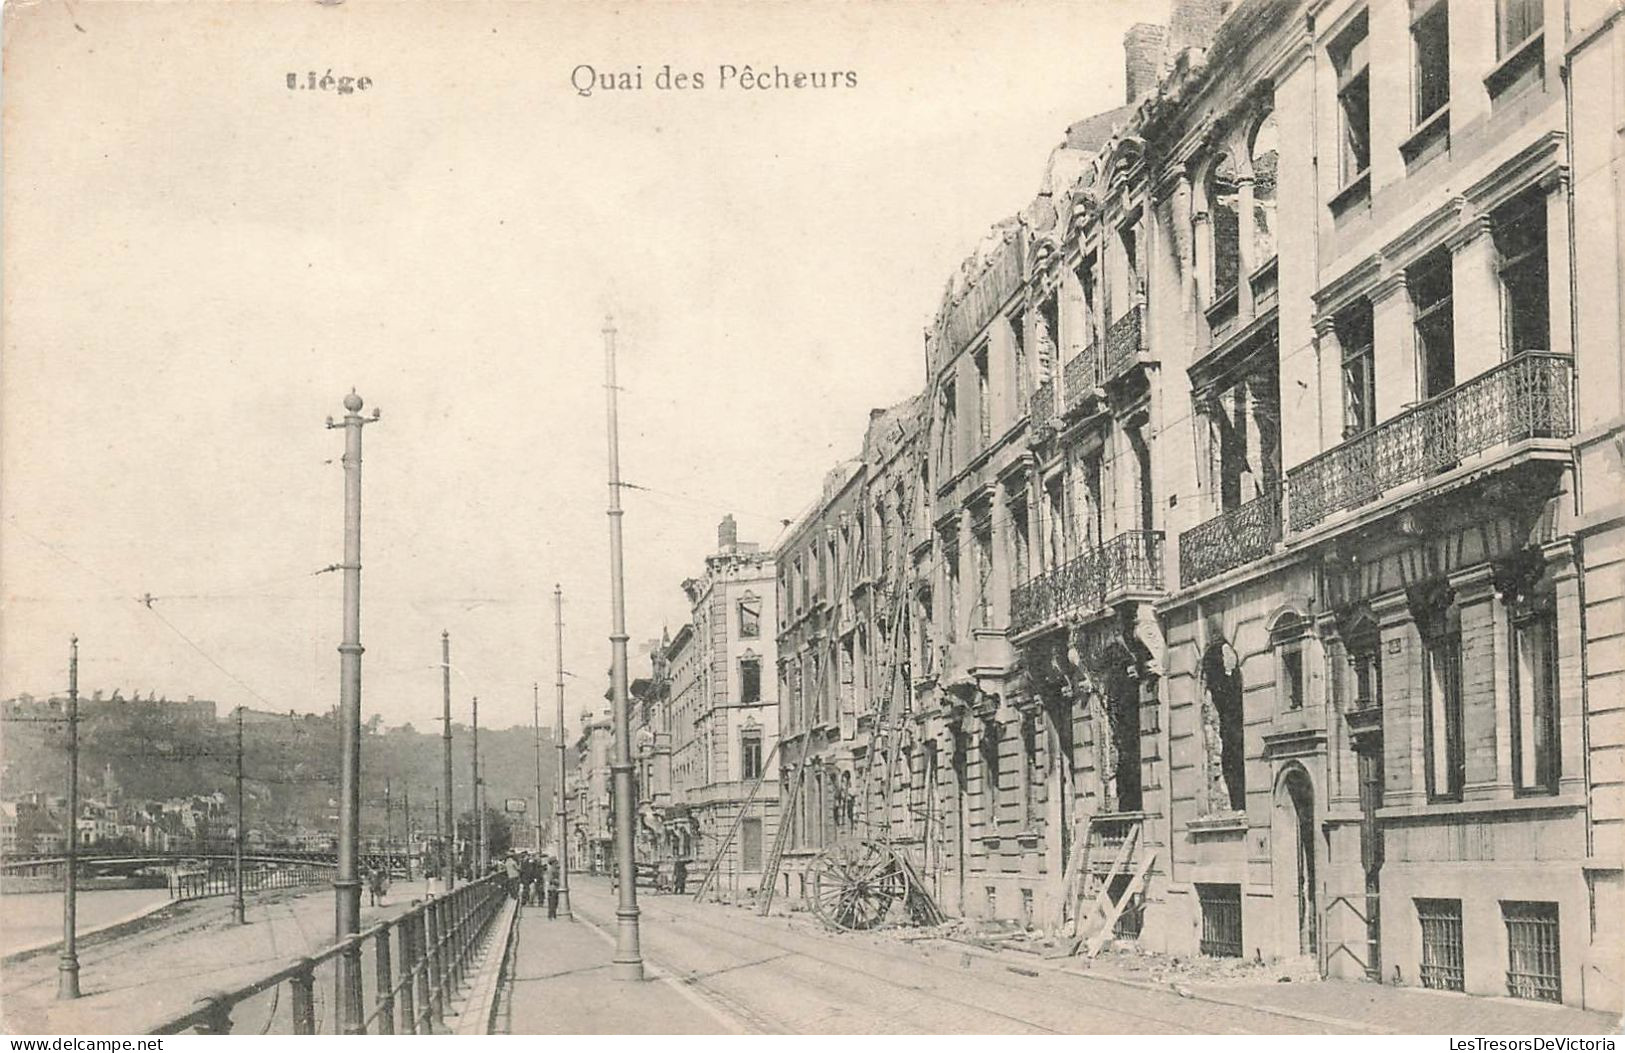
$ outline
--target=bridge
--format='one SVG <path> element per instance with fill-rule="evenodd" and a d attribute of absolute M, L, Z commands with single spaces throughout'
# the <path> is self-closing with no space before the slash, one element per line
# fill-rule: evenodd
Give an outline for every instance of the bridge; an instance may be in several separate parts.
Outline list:
<path fill-rule="evenodd" d="M 112 877 L 131 876 L 145 869 L 189 870 L 194 869 L 215 870 L 235 863 L 234 849 L 211 845 L 206 847 L 172 852 L 135 851 L 99 852 L 92 848 L 78 854 L 76 871 L 82 875 Z M 243 857 L 244 866 L 269 867 L 287 866 L 337 868 L 337 852 L 273 849 L 245 851 Z M 60 881 L 67 861 L 66 856 L 57 855 L 8 856 L 0 860 L 0 878 L 48 878 Z M 363 852 L 360 862 L 361 869 L 381 868 L 390 873 L 397 873 L 408 868 L 422 854 L 402 850 Z"/>

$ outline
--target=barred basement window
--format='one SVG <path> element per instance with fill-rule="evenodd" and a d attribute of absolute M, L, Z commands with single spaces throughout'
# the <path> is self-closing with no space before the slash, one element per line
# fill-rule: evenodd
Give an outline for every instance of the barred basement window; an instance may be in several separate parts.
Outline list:
<path fill-rule="evenodd" d="M 1202 932 L 1199 951 L 1204 955 L 1215 957 L 1242 957 L 1242 923 L 1240 885 L 1198 883 L 1196 887 L 1202 916 Z"/>
<path fill-rule="evenodd" d="M 1126 939 L 1138 939 L 1142 932 L 1144 911 L 1144 898 L 1143 893 L 1136 893 L 1130 901 L 1125 904 L 1114 926 L 1113 932 L 1115 936 Z M 1109 894 L 1114 904 L 1121 900 L 1133 879 L 1131 874 L 1119 874 L 1111 883 Z"/>
<path fill-rule="evenodd" d="M 1464 991 L 1461 900 L 1457 899 L 1416 899 L 1415 903 L 1422 934 L 1422 957 L 1420 975 L 1423 986 L 1432 989 Z"/>
<path fill-rule="evenodd" d="M 1507 974 L 1508 993 L 1513 997 L 1561 1003 L 1559 924 L 1559 908 L 1555 902 L 1536 902 L 1503 901 L 1501 905 L 1507 932 L 1509 960 Z"/>

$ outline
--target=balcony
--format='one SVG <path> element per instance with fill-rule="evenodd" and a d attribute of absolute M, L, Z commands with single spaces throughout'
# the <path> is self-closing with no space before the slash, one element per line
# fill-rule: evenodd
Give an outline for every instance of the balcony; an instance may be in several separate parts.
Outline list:
<path fill-rule="evenodd" d="M 1182 533 L 1179 538 L 1180 587 L 1187 588 L 1269 554 L 1281 537 L 1281 510 L 1279 492 L 1270 492 L 1226 512 Z"/>
<path fill-rule="evenodd" d="M 1092 344 L 1065 364 L 1063 372 L 1064 390 L 1065 394 L 1063 413 L 1069 415 L 1090 403 L 1103 382 L 1101 353 L 1098 345 Z"/>
<path fill-rule="evenodd" d="M 1090 549 L 1048 573 L 1037 576 L 1013 590 L 1010 633 L 1016 636 L 1068 615 L 1085 614 L 1100 610 L 1127 592 L 1163 592 L 1163 534 L 1159 531 L 1129 531 L 1117 536 L 1100 548 Z"/>
<path fill-rule="evenodd" d="M 1137 304 L 1110 326 L 1107 332 L 1104 359 L 1104 381 L 1118 380 L 1139 364 L 1140 353 L 1143 345 L 1142 320 L 1144 304 Z"/>
<path fill-rule="evenodd" d="M 1056 415 L 1055 385 L 1052 380 L 1047 380 L 1037 386 L 1029 398 L 1029 412 L 1032 425 L 1035 429 L 1047 425 Z"/>
<path fill-rule="evenodd" d="M 1572 436 L 1574 428 L 1572 363 L 1568 356 L 1532 351 L 1520 355 L 1345 442 L 1289 471 L 1286 480 L 1290 527 L 1295 532 L 1311 529 L 1337 513 L 1370 504 L 1396 489 L 1455 468 L 1478 454 L 1524 441 Z"/>

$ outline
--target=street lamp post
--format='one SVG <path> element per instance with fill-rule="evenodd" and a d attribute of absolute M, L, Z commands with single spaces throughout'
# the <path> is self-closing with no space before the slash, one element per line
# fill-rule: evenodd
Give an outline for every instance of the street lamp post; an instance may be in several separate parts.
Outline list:
<path fill-rule="evenodd" d="M 555 624 L 557 723 L 557 800 L 556 804 L 559 878 L 560 882 L 558 908 L 560 916 L 571 919 L 569 895 L 568 836 L 566 790 L 566 732 L 564 716 L 564 670 L 562 656 L 562 589 L 555 585 Z"/>
<path fill-rule="evenodd" d="M 57 1000 L 69 1000 L 81 997 L 79 978 L 80 967 L 76 951 L 78 778 L 78 701 L 77 678 L 78 648 L 76 636 L 71 638 L 68 703 L 68 751 L 66 840 L 63 912 L 63 945 L 59 956 Z"/>
<path fill-rule="evenodd" d="M 641 980 L 643 976 L 635 882 L 634 835 L 635 804 L 632 797 L 632 768 L 629 717 L 627 644 L 629 639 L 626 628 L 618 439 L 618 410 L 615 347 L 616 332 L 613 319 L 607 316 L 603 328 L 606 378 L 609 488 L 609 518 L 612 607 L 612 651 L 611 686 L 614 732 L 614 754 L 612 764 L 618 885 L 617 929 L 612 975 L 619 980 Z"/>
<path fill-rule="evenodd" d="M 535 851 L 539 857 L 543 850 L 542 834 L 543 830 L 543 776 L 539 694 L 539 683 L 533 683 L 533 724 L 534 736 L 536 808 L 534 824 L 535 836 Z"/>
<path fill-rule="evenodd" d="M 449 656 L 449 631 L 443 629 L 442 638 L 443 708 L 443 784 L 445 799 L 445 826 L 441 825 L 438 807 L 436 825 L 441 839 L 440 852 L 443 891 L 450 891 L 455 885 L 455 869 L 453 859 L 455 840 L 455 812 L 453 806 L 453 755 L 451 721 L 451 668 Z"/>
<path fill-rule="evenodd" d="M 243 863 L 245 835 L 244 823 L 245 818 L 243 782 L 244 777 L 243 736 L 243 707 L 239 705 L 236 712 L 235 788 L 236 794 L 236 825 L 234 841 L 234 886 L 233 919 L 237 925 L 246 924 L 246 909 L 245 905 Z"/>
<path fill-rule="evenodd" d="M 333 883 L 335 894 L 335 939 L 339 942 L 360 931 L 361 883 L 359 878 L 360 820 L 361 658 L 363 650 L 360 640 L 362 426 L 378 420 L 381 412 L 375 407 L 370 420 L 361 416 L 363 399 L 352 389 L 343 402 L 347 414 L 340 423 L 327 420 L 327 427 L 345 429 L 345 453 L 342 461 L 345 479 L 345 513 L 343 577 L 343 639 L 338 648 L 341 654 L 340 732 L 341 736 L 340 816 L 337 873 Z M 362 981 L 359 949 L 339 956 L 336 980 L 338 992 L 338 1021 L 344 1033 L 363 1033 L 361 998 Z"/>

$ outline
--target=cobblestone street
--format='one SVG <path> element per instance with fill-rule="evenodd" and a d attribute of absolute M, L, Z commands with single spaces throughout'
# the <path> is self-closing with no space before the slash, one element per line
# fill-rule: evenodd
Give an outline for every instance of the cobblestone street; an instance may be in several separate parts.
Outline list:
<path fill-rule="evenodd" d="M 1591 1033 L 1612 1031 L 1610 1017 L 1566 1009 L 1343 983 L 1222 987 L 1210 985 L 1183 993 L 1060 968 L 1025 954 L 989 954 L 945 940 L 900 941 L 895 933 L 833 934 L 803 915 L 760 918 L 748 910 L 653 893 L 640 897 L 642 945 L 651 980 L 648 993 L 625 997 L 606 975 L 615 910 L 612 889 L 603 879 L 577 878 L 571 888 L 577 923 L 549 922 L 534 907 L 521 915 L 518 957 L 498 1025 L 511 1033 L 539 1033 L 737 1030 L 764 1033 L 1168 1033 L 1479 1033 L 1486 1032 Z M 711 1016 L 655 987 L 675 984 L 712 1011 Z M 583 924 L 597 928 L 605 939 L 581 939 Z"/>

